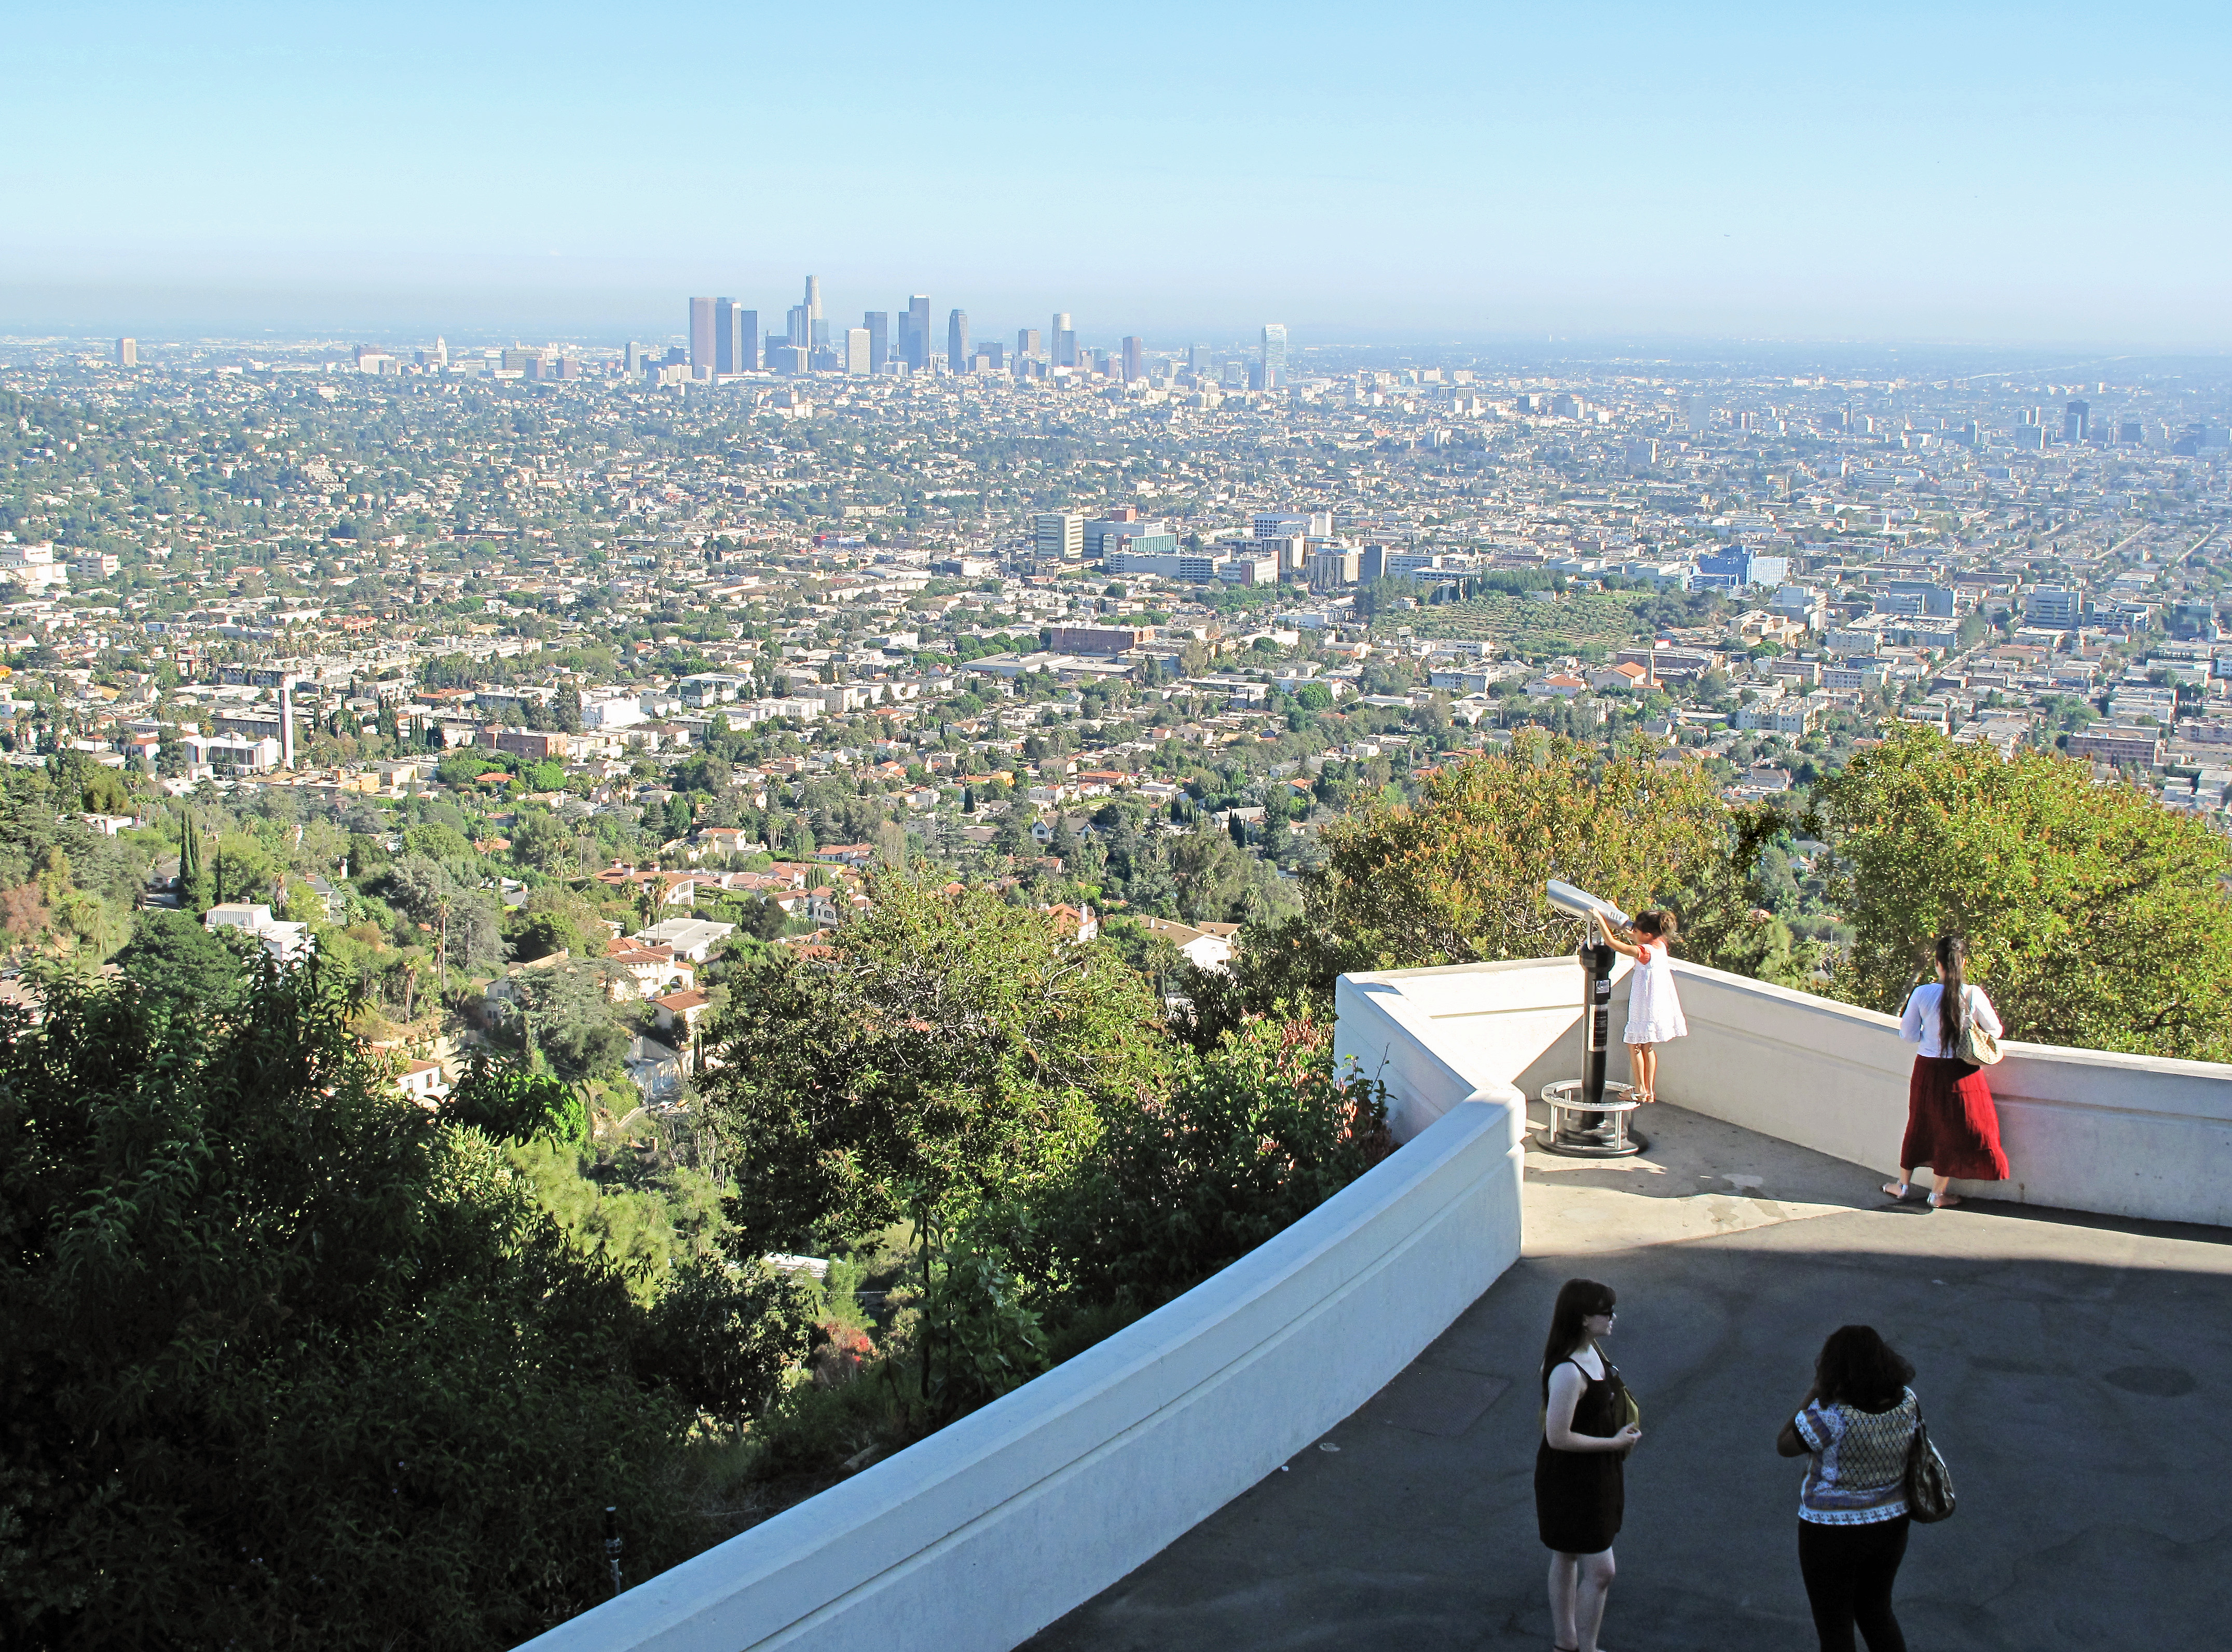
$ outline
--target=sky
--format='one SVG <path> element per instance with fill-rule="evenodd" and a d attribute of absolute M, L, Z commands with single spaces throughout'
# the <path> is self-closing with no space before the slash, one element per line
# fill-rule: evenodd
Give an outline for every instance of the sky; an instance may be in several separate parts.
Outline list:
<path fill-rule="evenodd" d="M 387 3 L 14 3 L 6 26 L 13 153 L 0 185 L 0 332 L 238 332 L 611 339 L 678 334 L 689 294 L 735 295 L 775 328 L 810 270 L 838 320 L 930 293 L 939 325 L 957 304 L 984 338 L 1068 310 L 1087 340 L 1222 341 L 1282 320 L 1298 343 L 1639 335 L 2214 350 L 2232 344 L 2232 213 L 2225 165 L 2232 10 L 2221 5 L 1916 4 L 1293 3 L 959 4 Z"/>

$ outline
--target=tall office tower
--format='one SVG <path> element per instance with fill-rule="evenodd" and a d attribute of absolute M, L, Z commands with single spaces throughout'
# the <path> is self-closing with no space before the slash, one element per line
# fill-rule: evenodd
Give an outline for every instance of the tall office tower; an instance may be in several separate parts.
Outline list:
<path fill-rule="evenodd" d="M 1701 435 L 1706 433 L 1710 421 L 1710 410 L 1705 397 L 1699 395 L 1690 395 L 1685 401 L 1685 426 L 1692 435 Z M 1847 411 L 1847 424 L 1851 421 Z"/>
<path fill-rule="evenodd" d="M 2087 439 L 2089 428 L 2089 405 L 2082 400 L 2072 400 L 2065 406 L 2064 439 L 2071 443 L 2080 443 Z"/>
<path fill-rule="evenodd" d="M 762 364 L 759 317 L 756 310 L 739 307 L 734 311 L 736 343 L 736 373 L 750 373 L 760 371 Z"/>
<path fill-rule="evenodd" d="M 1194 343 L 1188 348 L 1188 370 L 1198 377 L 1210 374 L 1211 367 L 1211 348 L 1206 343 Z"/>
<path fill-rule="evenodd" d="M 842 370 L 849 376 L 866 376 L 873 372 L 871 333 L 866 326 L 847 328 L 843 340 Z"/>
<path fill-rule="evenodd" d="M 1019 358 L 1030 359 L 1035 358 L 1041 354 L 1041 336 L 1039 329 L 1019 328 L 1016 342 L 1016 354 Z"/>
<path fill-rule="evenodd" d="M 810 319 L 804 304 L 792 306 L 786 313 L 786 334 L 788 343 L 801 348 L 811 348 Z"/>
<path fill-rule="evenodd" d="M 438 335 L 431 353 L 431 361 L 438 366 L 446 367 L 449 362 L 449 355 L 445 338 Z"/>
<path fill-rule="evenodd" d="M 1287 381 L 1288 348 L 1287 328 L 1282 324 L 1268 323 L 1262 328 L 1261 364 L 1263 370 L 1263 387 L 1268 389 L 1284 385 Z"/>
<path fill-rule="evenodd" d="M 136 366 L 136 339 L 120 336 L 115 342 L 114 359 L 118 365 L 128 367 Z"/>
<path fill-rule="evenodd" d="M 1143 341 L 1139 335 L 1126 335 L 1122 341 L 1122 367 L 1124 380 L 1128 383 L 1145 377 L 1143 358 Z"/>
<path fill-rule="evenodd" d="M 1057 312 L 1053 315 L 1048 341 L 1053 351 L 1054 364 L 1059 366 L 1074 365 L 1074 345 L 1072 317 L 1069 313 Z M 1071 340 L 1065 354 L 1065 338 Z"/>
<path fill-rule="evenodd" d="M 692 296 L 689 301 L 689 364 L 694 371 L 701 369 L 709 373 L 713 370 L 715 336 L 715 297 L 709 296 Z"/>
<path fill-rule="evenodd" d="M 911 296 L 907 312 L 907 322 L 902 342 L 903 355 L 910 370 L 918 372 L 926 368 L 931 350 L 930 341 L 931 314 L 929 296 L 918 294 Z"/>
<path fill-rule="evenodd" d="M 819 277 L 809 274 L 805 279 L 803 303 L 810 322 L 823 319 Z"/>
<path fill-rule="evenodd" d="M 740 333 L 741 314 L 733 298 L 721 296 L 716 299 L 713 369 L 717 374 L 733 374 L 743 370 L 738 364 L 742 353 Z"/>
<path fill-rule="evenodd" d="M 640 373 L 646 364 L 647 352 L 645 347 L 634 341 L 630 341 L 626 345 L 624 357 L 624 369 L 628 375 L 633 376 Z"/>
<path fill-rule="evenodd" d="M 1035 548 L 1037 557 L 1048 561 L 1078 561 L 1083 559 L 1084 519 L 1081 515 L 1072 513 L 1041 513 L 1035 517 Z"/>
<path fill-rule="evenodd" d="M 890 355 L 890 313 L 882 311 L 863 311 L 863 326 L 869 335 L 871 373 L 881 372 Z"/>
<path fill-rule="evenodd" d="M 965 374 L 970 370 L 971 358 L 969 321 L 965 311 L 957 308 L 950 312 L 947 336 L 947 357 L 950 371 L 957 374 Z"/>

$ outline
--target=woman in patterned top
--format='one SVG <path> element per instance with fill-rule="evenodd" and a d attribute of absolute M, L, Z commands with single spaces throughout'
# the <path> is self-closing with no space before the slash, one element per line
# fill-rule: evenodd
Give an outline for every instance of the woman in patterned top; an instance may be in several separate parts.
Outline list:
<path fill-rule="evenodd" d="M 1776 1446 L 1784 1457 L 1812 1456 L 1801 1493 L 1799 1549 L 1801 1567 L 1823 1652 L 1854 1652 L 1855 1625 L 1872 1652 L 1906 1652 L 1891 1603 L 1894 1578 L 1904 1552 L 1910 1527 L 1904 1481 L 1909 1445 L 1919 1421 L 1919 1404 L 1909 1386 L 1915 1370 L 1869 1326 L 1847 1325 L 1828 1337 L 1817 1360 L 1814 1382 L 1794 1418 L 1783 1425 Z"/>

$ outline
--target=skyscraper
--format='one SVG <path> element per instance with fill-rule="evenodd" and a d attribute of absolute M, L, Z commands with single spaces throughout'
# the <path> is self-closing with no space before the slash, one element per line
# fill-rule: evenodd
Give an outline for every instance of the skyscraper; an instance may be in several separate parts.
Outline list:
<path fill-rule="evenodd" d="M 807 307 L 802 303 L 790 308 L 787 313 L 786 337 L 788 342 L 796 347 L 811 348 L 810 319 Z"/>
<path fill-rule="evenodd" d="M 970 372 L 971 354 L 968 316 L 964 310 L 957 308 L 950 312 L 947 341 L 948 371 L 957 374 Z"/>
<path fill-rule="evenodd" d="M 1038 329 L 1020 328 L 1017 335 L 1016 353 L 1019 358 L 1032 359 L 1040 356 L 1041 349 L 1041 336 Z"/>
<path fill-rule="evenodd" d="M 1188 370 L 1198 377 L 1207 374 L 1210 369 L 1210 347 L 1205 343 L 1197 343 L 1188 346 Z"/>
<path fill-rule="evenodd" d="M 844 370 L 849 376 L 866 376 L 873 372 L 871 330 L 865 326 L 847 329 L 845 338 Z"/>
<path fill-rule="evenodd" d="M 708 296 L 691 296 L 689 301 L 689 364 L 693 370 L 710 374 L 713 369 L 715 352 L 715 297 Z"/>
<path fill-rule="evenodd" d="M 1287 328 L 1283 324 L 1269 323 L 1263 326 L 1262 338 L 1262 365 L 1263 371 L 1263 385 L 1266 389 L 1275 387 L 1287 382 L 1288 353 Z"/>
<path fill-rule="evenodd" d="M 2081 443 L 2087 439 L 2089 430 L 2089 404 L 2081 400 L 2071 400 L 2065 407 L 2064 439 L 2070 443 Z"/>
<path fill-rule="evenodd" d="M 747 353 L 746 340 L 756 344 L 756 318 L 755 313 L 741 310 L 732 297 L 723 296 L 716 299 L 713 369 L 717 374 L 731 374 L 751 370 L 743 364 Z"/>
<path fill-rule="evenodd" d="M 863 326 L 869 335 L 870 373 L 880 373 L 890 358 L 890 313 L 879 311 L 865 311 Z"/>
<path fill-rule="evenodd" d="M 918 372 L 927 367 L 930 351 L 931 302 L 928 295 L 917 294 L 911 296 L 906 315 L 906 326 L 902 342 L 903 354 L 910 370 Z"/>
<path fill-rule="evenodd" d="M 136 338 L 120 337 L 115 342 L 115 361 L 118 365 L 130 367 L 136 365 Z"/>
<path fill-rule="evenodd" d="M 1143 358 L 1143 340 L 1138 335 L 1126 335 L 1122 341 L 1122 371 L 1124 380 L 1127 383 L 1142 379 L 1145 376 Z"/>
<path fill-rule="evenodd" d="M 821 292 L 818 276 L 808 275 L 805 279 L 803 302 L 809 320 L 823 320 Z"/>

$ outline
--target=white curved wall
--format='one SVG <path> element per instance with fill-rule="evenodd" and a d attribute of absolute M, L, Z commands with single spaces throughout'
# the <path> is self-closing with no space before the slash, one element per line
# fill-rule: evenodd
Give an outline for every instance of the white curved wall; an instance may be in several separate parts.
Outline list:
<path fill-rule="evenodd" d="M 1962 1184 L 1983 1197 L 2044 1206 L 2143 1219 L 2232 1226 L 2232 1066 L 2009 1042 L 2005 1060 L 1987 1071 L 2012 1173 L 2008 1182 Z M 1900 1040 L 1895 1018 L 1677 960 L 1678 987 L 1691 1036 L 1668 1044 L 1661 1057 L 1658 1088 L 1668 1102 L 1887 1173 L 1894 1171 L 1907 1113 L 1908 1080 L 1916 1048 Z"/>
<path fill-rule="evenodd" d="M 1520 1096 L 1508 1085 L 1476 1086 L 1470 1104 L 1442 1106 L 1438 1122 L 1311 1214 L 1192 1291 L 1022 1389 L 833 1488 L 529 1642 L 538 1652 L 723 1652 L 847 1642 L 922 1652 L 1002 1652 L 1129 1572 L 1352 1412 L 1409 1363 L 1517 1258 L 1520 1241 Z"/>
<path fill-rule="evenodd" d="M 2012 1173 L 2008 1182 L 1963 1184 L 1987 1199 L 2125 1217 L 2232 1226 L 2232 1066 L 2008 1042 L 2007 1058 L 1989 1071 Z M 1677 959 L 1675 970 L 1690 1036 L 1662 1046 L 1658 1089 L 1668 1102 L 1885 1173 L 1897 1170 L 1914 1047 L 1900 1040 L 1895 1018 Z M 1579 1076 L 1581 969 L 1571 957 L 1363 974 L 1341 979 L 1336 1046 L 1372 1072 L 1385 1056 L 1402 1129 L 1422 1128 L 1482 1083 L 1508 1080 L 1532 1099 L 1547 1082 Z M 1614 1031 L 1623 1023 L 1627 977 L 1616 978 Z M 1612 1076 L 1625 1077 L 1625 1049 L 1612 1054 Z"/>

